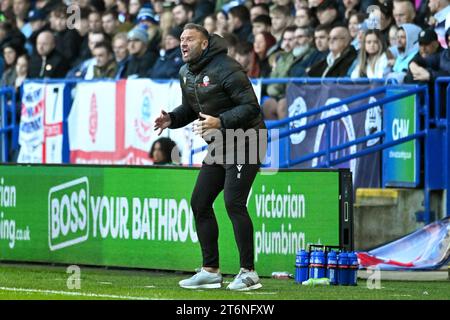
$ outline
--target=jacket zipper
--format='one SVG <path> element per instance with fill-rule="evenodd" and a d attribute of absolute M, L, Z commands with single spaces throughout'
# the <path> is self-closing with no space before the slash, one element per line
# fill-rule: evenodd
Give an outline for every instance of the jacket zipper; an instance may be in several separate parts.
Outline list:
<path fill-rule="evenodd" d="M 194 82 L 194 91 L 197 102 L 198 105 L 201 112 L 203 112 L 202 107 L 201 109 L 201 104 L 200 104 L 197 92 L 197 80 L 198 74 L 196 77 L 195 75 Z"/>

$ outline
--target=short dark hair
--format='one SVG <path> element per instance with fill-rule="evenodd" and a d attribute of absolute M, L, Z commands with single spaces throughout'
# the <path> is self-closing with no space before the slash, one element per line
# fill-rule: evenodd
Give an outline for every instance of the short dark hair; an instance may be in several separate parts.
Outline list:
<path fill-rule="evenodd" d="M 331 27 L 329 25 L 321 24 L 322 25 L 318 25 L 315 29 L 314 32 L 324 31 L 329 34 L 331 30 Z"/>
<path fill-rule="evenodd" d="M 253 49 L 253 45 L 250 43 L 246 41 L 240 41 L 236 47 L 236 54 L 245 55 L 249 54 L 251 53 Z"/>
<path fill-rule="evenodd" d="M 242 5 L 239 5 L 234 7 L 229 10 L 229 14 L 233 15 L 233 16 L 238 18 L 240 21 L 245 22 L 250 21 L 250 12 L 248 8 L 246 6 Z"/>
<path fill-rule="evenodd" d="M 97 43 L 94 48 L 95 49 L 101 48 L 105 48 L 108 53 L 113 54 L 113 50 L 110 42 L 108 41 L 102 41 L 98 43 Z"/>
<path fill-rule="evenodd" d="M 202 26 L 198 24 L 192 23 L 188 23 L 184 26 L 183 30 L 191 30 L 193 29 L 198 31 L 199 32 L 207 39 L 209 38 L 209 34 L 207 30 Z"/>
<path fill-rule="evenodd" d="M 271 19 L 269 15 L 259 15 L 252 21 L 252 25 L 254 23 L 260 23 L 264 24 L 268 26 L 271 26 Z"/>
<path fill-rule="evenodd" d="M 233 33 L 225 32 L 227 33 L 223 33 L 222 37 L 224 38 L 226 42 L 228 47 L 235 47 L 237 46 L 239 42 L 239 38 Z"/>
<path fill-rule="evenodd" d="M 279 13 L 287 17 L 290 16 L 291 12 L 290 7 L 286 5 L 275 5 L 271 7 L 270 12 L 271 13 Z"/>
<path fill-rule="evenodd" d="M 109 15 L 112 15 L 115 20 L 118 20 L 119 15 L 117 10 L 114 8 L 110 8 L 106 10 L 102 13 L 102 17 Z"/>
<path fill-rule="evenodd" d="M 288 26 L 283 30 L 282 35 L 283 35 L 287 32 L 295 32 L 297 28 L 296 26 Z"/>
<path fill-rule="evenodd" d="M 182 2 L 181 2 L 176 5 L 173 7 L 181 6 L 185 12 L 194 12 L 194 7 L 192 5 Z"/>

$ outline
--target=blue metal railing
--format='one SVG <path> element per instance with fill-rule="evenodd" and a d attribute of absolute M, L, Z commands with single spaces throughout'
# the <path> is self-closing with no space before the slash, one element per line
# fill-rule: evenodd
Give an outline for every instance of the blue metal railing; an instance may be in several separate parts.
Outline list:
<path fill-rule="evenodd" d="M 16 123 L 16 90 L 12 87 L 2 87 L 0 90 L 0 111 L 1 117 L 0 136 L 2 149 L 1 152 L 1 162 L 7 162 L 9 159 L 10 142 L 12 145 L 12 149 L 17 149 L 18 126 Z M 12 138 L 11 142 L 7 135 L 10 131 Z"/>
<path fill-rule="evenodd" d="M 279 134 L 278 139 L 284 138 L 296 133 L 325 124 L 327 129 L 332 121 L 338 120 L 347 116 L 361 112 L 379 106 L 383 107 L 383 105 L 418 93 L 426 94 L 427 90 L 426 86 L 412 89 L 405 92 L 386 97 L 371 103 L 354 108 L 336 115 L 333 115 L 323 119 L 313 121 L 305 125 L 293 129 L 287 130 Z M 327 155 L 325 164 L 320 166 L 328 167 L 334 165 L 345 162 L 352 159 L 396 145 L 403 143 L 398 140 L 388 146 L 377 146 L 377 148 L 372 147 L 355 153 L 344 158 L 333 161 L 334 164 L 331 164 L 330 155 L 337 150 L 333 150 L 328 139 L 325 150 L 314 153 L 292 160 L 288 159 L 286 163 L 279 165 L 283 168 L 299 164 L 321 156 Z M 272 129 L 296 120 L 310 116 L 319 114 L 325 111 L 331 110 L 342 105 L 352 103 L 356 101 L 355 96 L 341 100 L 340 102 L 317 108 L 299 115 L 290 118 L 284 119 L 271 126 Z M 384 87 L 373 90 L 358 95 L 358 100 L 365 99 L 374 95 L 374 91 L 378 94 L 385 92 L 388 87 Z M 378 134 L 373 134 L 366 136 L 367 140 L 374 139 L 380 135 L 384 136 L 385 132 L 382 131 Z M 347 143 L 350 146 L 364 142 L 364 139 L 356 139 Z M 429 113 L 424 107 L 421 111 L 425 114 Z M 337 146 L 339 150 L 345 148 L 341 145 Z M 423 136 L 424 135 L 421 134 L 415 138 Z M 326 137 L 330 138 L 329 133 Z"/>
<path fill-rule="evenodd" d="M 438 112 L 439 104 L 439 99 L 435 98 L 436 102 L 434 106 L 435 116 L 430 120 L 429 109 L 429 95 L 427 86 L 401 86 L 407 91 L 383 97 L 374 102 L 355 107 L 347 111 L 318 120 L 311 121 L 307 124 L 280 132 L 275 139 L 285 139 L 293 134 L 322 125 L 326 125 L 326 145 L 324 149 L 292 160 L 288 156 L 286 162 L 279 164 L 281 168 L 291 167 L 316 158 L 324 157 L 326 159 L 316 167 L 330 167 L 398 145 L 418 139 L 426 141 L 431 122 L 442 123 L 448 128 L 450 119 Z M 342 156 L 337 159 L 331 159 L 331 155 L 340 150 L 363 143 L 372 139 L 386 137 L 386 132 L 382 130 L 361 138 L 357 138 L 336 146 L 331 146 L 330 135 L 330 124 L 334 121 L 341 119 L 347 116 L 356 114 L 378 106 L 382 108 L 387 104 L 407 97 L 421 95 L 423 104 L 417 106 L 417 114 L 423 117 L 422 128 L 414 133 L 395 140 L 383 142 L 348 155 Z M 268 129 L 273 129 L 284 127 L 294 121 L 304 118 L 311 117 L 344 105 L 348 105 L 373 96 L 386 95 L 388 89 L 396 88 L 398 86 L 383 86 L 343 99 L 338 102 L 317 108 L 292 117 L 272 122 L 267 125 Z M 286 84 L 290 83 L 313 84 L 329 84 L 333 82 L 351 84 L 359 83 L 364 85 L 372 82 L 367 79 L 360 80 L 346 79 L 263 79 L 258 81 L 262 84 L 281 83 Z M 423 220 L 429 223 L 432 219 L 430 207 L 430 170 L 424 170 L 424 183 L 425 191 Z M 430 160 L 430 154 L 425 151 L 424 160 L 427 165 Z M 447 215 L 450 215 L 449 195 L 447 191 Z M 193 149 L 191 156 L 197 152 L 204 151 L 206 147 Z M 439 79 L 439 83 L 450 83 L 450 78 Z M 446 164 L 450 158 L 450 149 L 447 145 L 446 153 L 447 157 Z M 447 86 L 447 97 L 450 97 L 450 86 Z M 450 99 L 447 99 L 447 110 L 450 110 Z M 450 170 L 447 170 L 447 181 L 450 181 Z M 384 83 L 384 80 L 378 80 L 373 83 Z M 436 89 L 434 97 L 440 97 Z M 273 140 L 269 135 L 269 141 Z"/>

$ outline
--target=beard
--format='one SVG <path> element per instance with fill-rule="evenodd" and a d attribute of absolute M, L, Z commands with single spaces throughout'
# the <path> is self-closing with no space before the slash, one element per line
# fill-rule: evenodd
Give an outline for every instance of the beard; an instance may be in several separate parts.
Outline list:
<path fill-rule="evenodd" d="M 293 49 L 293 55 L 297 58 L 303 56 L 308 50 L 310 46 L 307 43 L 306 45 L 298 46 Z"/>

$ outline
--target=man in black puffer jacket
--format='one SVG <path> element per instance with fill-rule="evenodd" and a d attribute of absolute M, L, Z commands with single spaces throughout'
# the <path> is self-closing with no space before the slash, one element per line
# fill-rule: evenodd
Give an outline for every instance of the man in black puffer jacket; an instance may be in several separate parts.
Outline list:
<path fill-rule="evenodd" d="M 197 119 L 194 125 L 194 131 L 203 136 L 210 146 L 208 154 L 203 163 L 190 201 L 194 213 L 198 238 L 202 249 L 203 267 L 191 278 L 180 281 L 180 286 L 184 288 L 221 288 L 222 278 L 219 268 L 218 227 L 212 206 L 219 193 L 223 190 L 226 208 L 233 225 L 234 232 L 240 255 L 240 272 L 226 289 L 243 290 L 257 289 L 261 287 L 259 278 L 254 269 L 254 254 L 253 225 L 247 210 L 246 202 L 249 192 L 265 153 L 267 134 L 259 105 L 250 82 L 240 65 L 233 59 L 227 56 L 227 47 L 224 39 L 216 35 L 209 35 L 205 28 L 195 24 L 187 24 L 181 36 L 181 48 L 183 61 L 187 63 L 180 69 L 180 83 L 182 90 L 182 104 L 170 113 L 163 111 L 155 121 L 155 130 L 160 129 L 160 133 L 166 128 L 174 129 L 182 127 Z M 240 130 L 249 133 L 249 140 L 236 146 L 230 135 Z M 225 151 L 226 162 L 220 161 L 220 154 Z M 239 159 L 243 152 L 245 160 Z M 227 157 L 236 152 L 236 157 Z M 257 144 L 258 148 L 249 148 Z M 251 153 L 258 153 L 261 157 Z"/>

